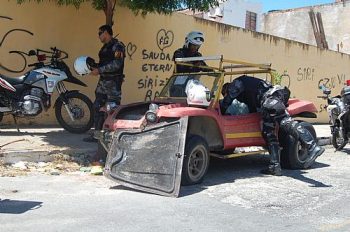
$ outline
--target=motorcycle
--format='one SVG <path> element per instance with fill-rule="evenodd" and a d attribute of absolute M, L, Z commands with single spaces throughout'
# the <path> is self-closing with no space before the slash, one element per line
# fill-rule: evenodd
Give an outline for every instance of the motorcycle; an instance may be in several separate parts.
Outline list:
<path fill-rule="evenodd" d="M 36 56 L 38 62 L 28 65 L 28 67 L 35 67 L 22 76 L 14 78 L 5 76 L 0 73 L 0 122 L 5 114 L 11 114 L 17 126 L 17 117 L 33 117 L 39 115 L 43 110 L 47 111 L 51 106 L 51 97 L 55 88 L 59 95 L 54 104 L 56 119 L 63 128 L 72 133 L 83 133 L 89 130 L 93 124 L 93 104 L 89 98 L 77 90 L 67 90 L 63 81 L 87 87 L 87 85 L 72 75 L 71 71 L 63 60 L 69 57 L 67 53 L 54 47 L 49 51 L 39 49 L 31 50 L 27 53 L 23 53 L 28 56 Z M 50 58 L 50 61 L 45 63 L 47 58 Z"/>
<path fill-rule="evenodd" d="M 327 100 L 327 105 L 324 106 L 328 114 L 332 137 L 332 143 L 333 147 L 337 150 L 342 150 L 347 143 L 350 136 L 350 86 L 346 86 L 341 90 L 341 94 L 333 97 L 331 97 L 331 90 L 324 86 L 320 86 L 320 88 L 323 92 L 324 96 L 317 96 L 320 98 Z"/>

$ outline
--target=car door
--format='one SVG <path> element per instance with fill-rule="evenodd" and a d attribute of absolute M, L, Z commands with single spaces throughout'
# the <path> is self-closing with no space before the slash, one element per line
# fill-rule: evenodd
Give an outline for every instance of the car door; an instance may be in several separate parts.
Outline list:
<path fill-rule="evenodd" d="M 104 175 L 122 185 L 139 190 L 167 196 L 171 196 L 178 197 L 181 183 L 182 164 L 183 162 L 186 134 L 188 121 L 188 117 L 184 117 L 170 122 L 163 122 L 148 126 L 144 129 L 118 131 L 114 134 L 112 144 L 109 150 Z"/>
<path fill-rule="evenodd" d="M 260 113 L 251 113 L 243 115 L 222 115 L 223 125 L 223 135 L 225 142 L 225 149 L 233 148 L 237 147 L 256 146 L 263 146 L 265 143 L 263 139 L 261 131 L 262 131 L 262 121 Z"/>

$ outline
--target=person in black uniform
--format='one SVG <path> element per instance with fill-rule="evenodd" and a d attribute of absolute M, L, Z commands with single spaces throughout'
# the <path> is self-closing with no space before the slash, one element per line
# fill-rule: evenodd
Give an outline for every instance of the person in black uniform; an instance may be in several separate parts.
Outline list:
<path fill-rule="evenodd" d="M 177 58 L 200 57 L 203 55 L 198 51 L 200 47 L 204 41 L 204 34 L 199 31 L 190 31 L 185 38 L 185 42 L 182 48 L 176 50 L 173 55 L 173 62 Z M 197 66 L 208 66 L 202 59 L 198 61 L 194 61 L 186 62 L 196 66 L 187 66 L 182 64 L 176 63 L 176 73 L 193 73 L 202 71 L 207 72 L 212 70 L 207 68 L 194 67 Z M 173 85 L 170 90 L 170 97 L 186 97 L 185 89 L 187 84 L 189 80 L 194 78 L 194 76 L 181 76 L 182 80 L 177 84 Z"/>
<path fill-rule="evenodd" d="M 202 55 L 198 50 L 203 43 L 204 41 L 204 35 L 202 32 L 196 31 L 190 31 L 185 38 L 185 42 L 182 48 L 177 49 L 174 53 L 173 55 L 173 59 L 175 62 L 175 58 L 197 57 L 201 57 Z M 187 73 L 198 72 L 202 70 L 201 68 L 195 67 L 186 66 L 178 64 L 176 66 L 176 72 L 179 73 Z M 205 62 L 203 61 L 194 61 L 189 63 L 199 66 L 207 66 Z M 205 71 L 209 71 L 208 70 L 204 70 L 203 71 Z"/>
<path fill-rule="evenodd" d="M 323 153 L 325 149 L 319 146 L 314 139 L 311 133 L 300 124 L 292 119 L 286 109 L 288 103 L 290 92 L 286 87 L 282 87 L 278 85 L 273 86 L 265 81 L 251 76 L 243 75 L 231 82 L 228 87 L 228 93 L 224 98 L 221 104 L 221 112 L 225 112 L 231 103 L 233 99 L 236 99 L 247 104 L 250 112 L 261 112 L 263 119 L 263 137 L 266 142 L 270 156 L 270 164 L 267 169 L 262 170 L 262 174 L 267 174 L 280 176 L 282 172 L 280 164 L 280 148 L 278 138 L 276 134 L 276 123 L 279 123 L 280 129 L 288 131 L 292 136 L 308 147 L 308 157 L 304 163 L 304 168 L 308 168 L 313 164 L 317 157 Z"/>
<path fill-rule="evenodd" d="M 99 60 L 98 67 L 92 69 L 91 74 L 96 76 L 101 75 L 96 88 L 95 93 L 96 98 L 94 102 L 94 122 L 95 130 L 101 130 L 103 125 L 104 115 L 99 109 L 107 103 L 111 108 L 116 107 L 120 105 L 121 97 L 121 87 L 124 80 L 124 74 L 125 46 L 122 42 L 113 37 L 113 32 L 111 26 L 107 25 L 104 25 L 99 28 L 98 34 L 99 38 L 103 45 L 99 52 Z M 83 140 L 89 142 L 96 142 L 97 140 L 91 136 Z"/>

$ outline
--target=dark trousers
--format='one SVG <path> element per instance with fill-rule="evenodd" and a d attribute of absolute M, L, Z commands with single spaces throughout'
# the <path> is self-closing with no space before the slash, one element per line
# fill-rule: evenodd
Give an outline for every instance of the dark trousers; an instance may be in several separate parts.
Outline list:
<path fill-rule="evenodd" d="M 102 111 L 100 111 L 101 107 L 106 106 L 104 105 L 108 102 L 113 102 L 117 104 L 115 105 L 120 105 L 121 97 L 121 87 L 123 80 L 119 78 L 115 80 L 106 80 L 100 79 L 96 88 L 95 93 L 95 97 L 96 97 L 93 105 L 94 107 L 94 126 L 96 130 L 101 130 L 103 126 L 103 123 L 105 119 L 105 113 Z"/>
<path fill-rule="evenodd" d="M 311 150 L 317 145 L 311 133 L 300 124 L 292 118 L 290 116 L 286 109 L 286 105 L 282 100 L 275 96 L 268 96 L 263 99 L 262 107 L 263 123 L 263 133 L 265 141 L 268 146 L 269 151 L 271 164 L 276 165 L 280 163 L 279 143 L 276 128 L 277 123 L 281 130 L 287 131 L 291 135 L 297 140 L 307 145 L 308 149 Z"/>

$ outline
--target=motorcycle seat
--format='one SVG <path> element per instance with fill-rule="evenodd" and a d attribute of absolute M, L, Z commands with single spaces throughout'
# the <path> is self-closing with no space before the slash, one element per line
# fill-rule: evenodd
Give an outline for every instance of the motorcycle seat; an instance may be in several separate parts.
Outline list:
<path fill-rule="evenodd" d="M 0 77 L 8 82 L 13 85 L 20 84 L 24 82 L 25 76 L 26 75 L 24 75 L 17 77 L 8 77 L 1 74 L 0 73 Z"/>

